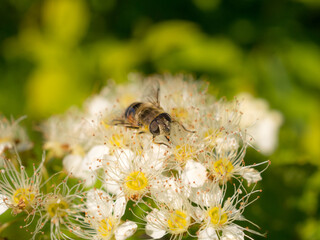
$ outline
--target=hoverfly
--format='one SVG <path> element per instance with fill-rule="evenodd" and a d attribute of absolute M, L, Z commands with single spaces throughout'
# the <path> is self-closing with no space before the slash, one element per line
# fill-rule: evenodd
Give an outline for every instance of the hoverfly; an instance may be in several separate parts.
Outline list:
<path fill-rule="evenodd" d="M 154 81 L 149 83 L 148 89 L 143 92 L 147 93 L 144 98 L 147 99 L 144 101 L 134 102 L 127 107 L 121 119 L 115 119 L 111 122 L 115 125 L 122 125 L 128 128 L 141 130 L 138 133 L 145 133 L 146 131 L 150 132 L 153 136 L 153 142 L 157 136 L 164 136 L 170 144 L 170 136 L 172 125 L 175 123 L 179 125 L 186 131 L 194 133 L 194 131 L 187 130 L 181 123 L 171 117 L 160 105 L 159 98 L 160 90 L 160 86 L 158 81 Z M 168 144 L 162 143 L 159 144 L 164 144 L 168 146 Z"/>

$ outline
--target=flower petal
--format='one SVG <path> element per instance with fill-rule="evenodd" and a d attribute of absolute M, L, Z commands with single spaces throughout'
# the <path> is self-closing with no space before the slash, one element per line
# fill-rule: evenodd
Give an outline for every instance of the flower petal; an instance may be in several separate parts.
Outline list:
<path fill-rule="evenodd" d="M 243 178 L 247 180 L 249 186 L 252 183 L 254 183 L 261 180 L 262 178 L 260 174 L 260 172 L 255 169 L 251 168 L 245 168 L 241 170 L 240 174 Z"/>
<path fill-rule="evenodd" d="M 108 180 L 106 179 L 104 183 L 104 186 L 106 190 L 112 194 L 116 194 L 117 195 L 121 193 L 120 187 L 118 183 L 117 182 L 112 180 Z"/>
<path fill-rule="evenodd" d="M 115 236 L 116 240 L 123 240 L 133 235 L 135 232 L 137 228 L 137 224 L 131 221 L 126 221 L 126 222 L 120 225 L 115 231 Z"/>
<path fill-rule="evenodd" d="M 79 171 L 83 170 L 81 168 L 83 159 L 82 156 L 78 155 L 70 154 L 68 155 L 66 155 L 63 160 L 63 166 L 66 171 L 73 174 L 75 177 L 79 177 Z"/>
<path fill-rule="evenodd" d="M 146 234 L 153 238 L 154 239 L 158 239 L 162 237 L 166 234 L 166 231 L 162 229 L 160 229 L 153 225 L 149 224 L 147 224 L 145 228 L 145 230 Z"/>
<path fill-rule="evenodd" d="M 8 198 L 4 195 L 0 195 L 0 215 L 4 213 L 8 208 L 7 204 L 4 202 L 4 199 Z"/>
<path fill-rule="evenodd" d="M 113 202 L 112 200 L 107 193 L 99 189 L 93 190 L 95 189 L 92 189 L 88 191 L 87 195 L 87 199 L 86 206 L 87 206 L 88 214 L 97 218 L 102 217 L 100 216 L 107 217 L 111 216 L 113 208 Z"/>
<path fill-rule="evenodd" d="M 162 212 L 161 213 L 158 209 L 154 209 L 153 211 L 149 213 L 146 217 L 147 224 L 145 230 L 147 235 L 151 236 L 153 239 L 157 239 L 163 237 L 166 233 L 165 226 L 164 222 L 166 221 L 165 218 L 165 217 Z"/>
<path fill-rule="evenodd" d="M 208 227 L 204 229 L 198 233 L 198 240 L 217 240 L 219 239 L 214 228 L 210 227 Z"/>
<path fill-rule="evenodd" d="M 106 113 L 108 108 L 111 109 L 112 105 L 106 98 L 99 96 L 95 96 L 88 102 L 87 103 L 87 110 L 89 114 L 93 116 L 95 115 L 99 115 L 99 114 L 103 115 L 103 113 Z"/>
<path fill-rule="evenodd" d="M 236 226 L 228 226 L 230 227 L 226 227 L 223 231 L 223 234 L 221 240 L 244 240 L 244 232 Z"/>
<path fill-rule="evenodd" d="M 95 170 L 101 167 L 102 165 L 101 160 L 105 158 L 105 155 L 109 155 L 109 149 L 107 146 L 103 145 L 97 145 L 93 147 L 92 147 L 85 157 L 84 158 L 84 163 L 87 167 L 89 171 L 90 168 L 93 170 Z"/>
<path fill-rule="evenodd" d="M 12 144 L 9 142 L 4 142 L 0 144 L 0 154 L 2 154 L 5 150 L 5 149 L 9 148 L 8 149 L 12 148 Z"/>
<path fill-rule="evenodd" d="M 117 218 L 121 218 L 123 215 L 125 211 L 126 207 L 126 203 L 127 203 L 125 198 L 126 197 L 122 196 L 118 198 L 115 203 L 114 210 L 114 216 Z"/>
<path fill-rule="evenodd" d="M 185 167 L 183 174 L 182 173 L 182 178 L 185 184 L 189 184 L 192 187 L 200 187 L 204 184 L 207 179 L 207 175 L 206 168 L 200 163 L 193 160 L 188 160 Z"/>

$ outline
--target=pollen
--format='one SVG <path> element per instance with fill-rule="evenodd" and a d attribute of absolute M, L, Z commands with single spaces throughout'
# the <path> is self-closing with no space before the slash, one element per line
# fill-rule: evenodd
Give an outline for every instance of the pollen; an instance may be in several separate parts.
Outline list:
<path fill-rule="evenodd" d="M 10 142 L 11 140 L 11 138 L 7 137 L 3 137 L 5 138 L 0 138 L 0 144 L 6 142 Z"/>
<path fill-rule="evenodd" d="M 104 219 L 99 222 L 99 226 L 98 230 L 99 234 L 103 237 L 108 237 L 112 234 L 115 224 L 114 225 L 114 220 L 111 218 L 106 218 Z"/>
<path fill-rule="evenodd" d="M 213 175 L 217 177 L 224 177 L 227 179 L 228 179 L 232 176 L 232 172 L 234 168 L 231 162 L 226 158 L 222 158 L 215 162 L 214 161 L 213 168 Z"/>
<path fill-rule="evenodd" d="M 101 123 L 105 128 L 106 129 L 110 129 L 111 127 L 111 125 L 107 124 L 107 120 L 103 120 L 105 121 L 101 121 Z"/>
<path fill-rule="evenodd" d="M 18 188 L 13 195 L 13 202 L 19 209 L 23 210 L 29 207 L 33 202 L 35 198 L 35 195 L 30 186 L 26 188 Z"/>
<path fill-rule="evenodd" d="M 194 155 L 194 149 L 189 144 L 185 144 L 183 145 L 178 145 L 175 147 L 174 154 L 177 161 L 181 162 L 185 162 L 189 159 Z"/>
<path fill-rule="evenodd" d="M 48 201 L 46 207 L 46 209 L 48 213 L 51 218 L 55 217 L 62 218 L 66 216 L 67 215 L 67 211 L 69 207 L 69 205 L 68 203 L 63 197 L 59 196 L 52 196 Z"/>
<path fill-rule="evenodd" d="M 189 115 L 187 110 L 185 108 L 179 107 L 177 108 L 173 108 L 171 112 L 171 115 L 174 117 L 181 119 L 187 119 L 188 115 Z"/>
<path fill-rule="evenodd" d="M 221 132 L 218 132 L 217 130 L 210 128 L 212 129 L 208 129 L 204 134 L 204 138 L 205 140 L 209 145 L 210 147 L 214 147 L 216 146 L 216 142 L 217 138 L 219 138 L 221 136 Z"/>
<path fill-rule="evenodd" d="M 222 207 L 214 207 L 210 209 L 209 209 L 208 213 L 208 217 L 209 217 L 211 223 L 215 225 L 220 225 L 220 226 L 226 223 L 228 219 L 228 217 L 226 213 L 220 208 Z"/>
<path fill-rule="evenodd" d="M 139 192 L 143 192 L 146 188 L 148 185 L 148 180 L 143 172 L 139 171 L 135 171 L 131 173 L 130 174 L 130 175 L 126 177 L 125 182 L 125 184 L 128 190 L 133 191 L 136 193 Z"/>
<path fill-rule="evenodd" d="M 49 141 L 45 143 L 43 147 L 45 150 L 49 150 L 53 156 L 60 158 L 64 156 L 64 155 L 70 151 L 70 146 L 67 144 L 63 144 L 59 142 L 53 141 Z"/>
<path fill-rule="evenodd" d="M 124 139 L 124 135 L 122 134 L 113 134 L 110 140 L 111 141 L 109 141 L 112 146 L 120 147 L 124 147 L 125 145 Z"/>
<path fill-rule="evenodd" d="M 176 210 L 171 213 L 169 218 L 167 222 L 168 222 L 168 226 L 171 233 L 174 234 L 179 234 L 187 231 L 188 228 L 190 224 L 190 222 L 187 216 L 187 214 L 182 211 L 178 210 Z"/>

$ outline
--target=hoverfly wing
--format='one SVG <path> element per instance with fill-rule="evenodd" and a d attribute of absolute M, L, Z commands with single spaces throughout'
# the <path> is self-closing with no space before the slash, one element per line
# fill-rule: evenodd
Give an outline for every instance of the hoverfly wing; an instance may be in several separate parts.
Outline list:
<path fill-rule="evenodd" d="M 155 79 L 149 79 L 148 81 L 147 79 L 145 86 L 146 86 L 143 92 L 141 99 L 144 102 L 148 102 L 153 104 L 154 106 L 159 107 L 160 107 L 160 103 L 159 99 L 160 95 L 160 85 L 159 80 Z"/>

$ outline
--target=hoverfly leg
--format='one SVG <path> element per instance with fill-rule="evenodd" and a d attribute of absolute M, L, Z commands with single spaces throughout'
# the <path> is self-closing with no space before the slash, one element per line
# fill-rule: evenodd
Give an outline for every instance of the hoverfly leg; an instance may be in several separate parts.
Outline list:
<path fill-rule="evenodd" d="M 168 147 L 169 148 L 170 148 L 172 147 L 168 144 L 164 142 L 156 142 L 155 140 L 155 136 L 153 136 L 152 142 L 155 144 L 161 145 L 162 144 Z M 171 143 L 168 139 L 167 137 L 168 142 Z"/>
<path fill-rule="evenodd" d="M 167 136 L 164 137 L 167 139 L 168 143 L 172 144 L 171 143 L 170 138 Z"/>
<path fill-rule="evenodd" d="M 177 123 L 186 131 L 192 133 L 196 133 L 196 131 L 189 130 L 181 123 L 177 121 L 172 121 Z"/>
<path fill-rule="evenodd" d="M 111 122 L 112 125 L 124 125 L 125 123 L 126 122 L 122 119 L 113 119 Z"/>
<path fill-rule="evenodd" d="M 124 127 L 131 129 L 138 129 L 141 127 L 129 125 L 124 125 Z"/>
<path fill-rule="evenodd" d="M 134 129 L 139 129 L 140 127 L 127 122 L 121 119 L 115 119 L 111 121 L 112 125 L 116 126 L 121 125 L 127 128 Z"/>

